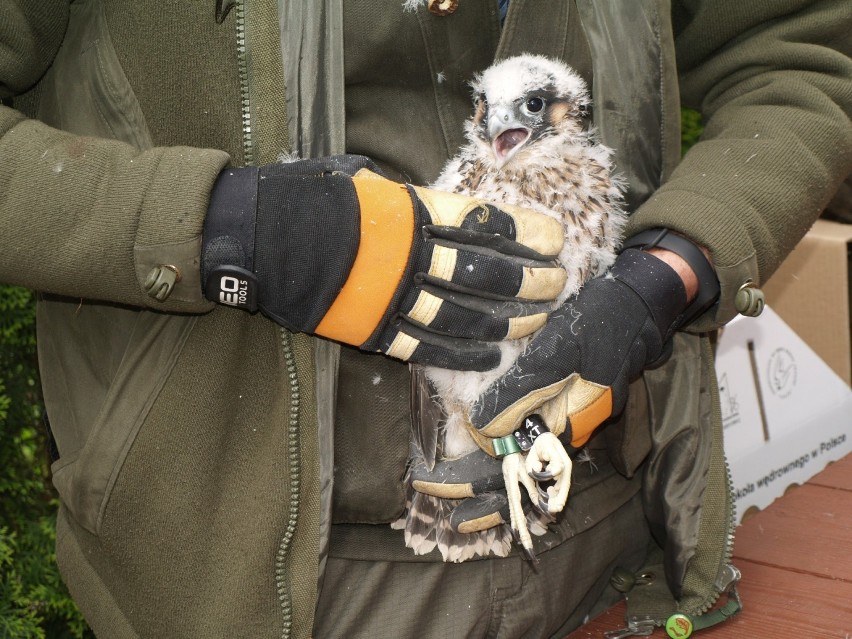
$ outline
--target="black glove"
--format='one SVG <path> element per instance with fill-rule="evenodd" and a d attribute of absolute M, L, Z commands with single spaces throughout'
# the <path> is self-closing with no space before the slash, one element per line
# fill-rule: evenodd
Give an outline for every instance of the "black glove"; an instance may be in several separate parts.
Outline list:
<path fill-rule="evenodd" d="M 558 506 L 553 512 L 559 512 L 564 505 L 570 483 L 570 468 L 559 467 L 569 473 L 563 477 L 552 475 L 553 466 L 538 467 L 530 473 L 529 479 L 519 477 L 528 490 L 524 491 L 515 486 L 507 486 L 502 457 L 522 452 L 530 454 L 540 436 L 549 437 L 548 430 L 540 418 L 534 415 L 529 417 L 510 435 L 494 443 L 495 457 L 478 448 L 458 458 L 438 460 L 431 470 L 422 458 L 411 470 L 411 484 L 416 491 L 439 498 L 462 500 L 452 511 L 448 522 L 456 532 L 468 533 L 486 529 L 511 520 L 509 492 L 525 506 L 533 504 L 542 515 L 552 519 L 550 499 L 555 496 Z M 543 480 L 552 487 L 548 491 L 540 484 Z"/>
<path fill-rule="evenodd" d="M 510 521 L 509 506 L 502 470 L 502 461 L 478 449 L 454 460 L 439 460 L 430 471 L 423 462 L 411 468 L 412 487 L 419 492 L 444 499 L 461 500 L 453 509 L 449 519 L 450 527 L 457 532 L 468 533 L 486 529 Z"/>
<path fill-rule="evenodd" d="M 380 176 L 371 160 L 358 156 L 342 156 L 282 164 L 224 170 L 214 188 L 203 233 L 202 274 L 207 299 L 262 313 L 291 330 L 309 332 L 405 360 L 445 368 L 485 371 L 499 364 L 498 340 L 527 336 L 545 323 L 547 302 L 555 299 L 565 282 L 565 272 L 552 261 L 563 241 L 559 223 L 547 216 L 507 205 L 494 206 L 468 197 L 399 184 Z"/>
<path fill-rule="evenodd" d="M 672 333 L 702 312 L 718 297 L 719 285 L 707 260 L 694 244 L 670 233 L 666 241 L 647 242 L 648 235 L 627 245 L 670 247 L 684 257 L 699 277 L 700 289 L 695 301 L 688 305 L 683 281 L 669 265 L 645 251 L 629 248 L 620 255 L 608 274 L 588 282 L 578 294 L 553 313 L 548 322 L 514 366 L 484 394 L 471 411 L 471 420 L 481 434 L 491 437 L 501 437 L 511 432 L 528 414 L 539 413 L 551 431 L 576 448 L 585 444 L 594 429 L 606 419 L 622 410 L 627 399 L 628 385 L 644 369 L 661 360 Z M 664 239 L 666 231 L 656 233 Z"/>

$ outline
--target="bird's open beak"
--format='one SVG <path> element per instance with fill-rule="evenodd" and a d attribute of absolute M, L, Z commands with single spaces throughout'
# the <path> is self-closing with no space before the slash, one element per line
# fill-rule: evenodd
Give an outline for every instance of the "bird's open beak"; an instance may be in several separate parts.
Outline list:
<path fill-rule="evenodd" d="M 492 148 L 498 167 L 502 167 L 523 145 L 529 139 L 531 131 L 517 120 L 513 109 L 502 106 L 496 106 L 489 109 L 488 126 L 489 137 L 492 142 Z"/>

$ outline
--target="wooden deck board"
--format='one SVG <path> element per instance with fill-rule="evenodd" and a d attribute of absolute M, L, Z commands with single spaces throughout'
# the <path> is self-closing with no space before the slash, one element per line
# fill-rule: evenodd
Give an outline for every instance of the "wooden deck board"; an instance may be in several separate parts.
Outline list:
<path fill-rule="evenodd" d="M 811 484 L 835 488 L 852 491 L 852 454 L 846 457 L 830 464 L 820 473 L 807 483 Z"/>
<path fill-rule="evenodd" d="M 737 529 L 734 562 L 744 575 L 739 590 L 744 610 L 730 621 L 694 635 L 703 639 L 829 639 L 852 639 L 852 489 L 852 455 L 830 465 L 803 486 L 795 488 L 764 511 L 756 514 Z M 589 639 L 603 637 L 605 632 L 624 628 L 624 603 L 615 606 L 569 635 L 565 639 Z M 667 636 L 663 629 L 657 629 L 652 636 L 661 639 Z"/>
<path fill-rule="evenodd" d="M 811 574 L 852 583 L 852 559 L 844 557 L 852 546 L 852 491 L 807 484 L 794 489 L 764 511 L 757 514 L 741 528 L 735 542 L 735 557 L 782 568 L 792 571 Z"/>
<path fill-rule="evenodd" d="M 852 634 L 852 583 L 794 572 L 781 568 L 754 563 L 743 559 L 737 559 L 736 564 L 744 576 L 739 589 L 743 605 L 743 611 L 733 619 L 714 628 L 703 631 L 696 636 L 711 639 L 741 639 L 745 637 L 787 639 L 800 638 L 819 639 L 832 637 L 844 639 Z"/>

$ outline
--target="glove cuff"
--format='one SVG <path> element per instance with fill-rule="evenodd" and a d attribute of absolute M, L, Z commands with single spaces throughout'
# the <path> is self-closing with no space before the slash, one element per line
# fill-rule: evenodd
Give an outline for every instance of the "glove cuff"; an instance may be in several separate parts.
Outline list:
<path fill-rule="evenodd" d="M 681 323 L 687 304 L 686 289 L 680 277 L 673 268 L 652 254 L 633 248 L 629 248 L 621 253 L 611 269 L 612 277 L 626 285 L 641 299 L 647 308 L 658 330 L 664 344 L 671 334 Z"/>
<path fill-rule="evenodd" d="M 215 302 L 240 307 L 253 312 L 257 310 L 257 281 L 254 275 L 255 230 L 256 224 L 258 167 L 246 167 L 235 169 L 226 169 L 219 176 L 212 190 L 202 235 L 201 267 L 203 292 L 206 298 Z"/>
<path fill-rule="evenodd" d="M 697 277 L 699 285 L 696 296 L 683 312 L 674 328 L 679 328 L 688 324 L 701 315 L 716 302 L 720 294 L 720 285 L 714 269 L 704 253 L 691 241 L 665 228 L 655 228 L 641 232 L 625 241 L 623 250 L 635 248 L 645 251 L 654 248 L 662 248 L 677 254 L 688 264 Z"/>

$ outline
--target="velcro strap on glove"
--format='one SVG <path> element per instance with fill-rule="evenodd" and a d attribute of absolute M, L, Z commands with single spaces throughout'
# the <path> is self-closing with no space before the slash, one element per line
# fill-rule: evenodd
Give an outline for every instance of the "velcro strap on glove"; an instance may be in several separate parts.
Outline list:
<path fill-rule="evenodd" d="M 662 228 L 656 228 L 641 232 L 626 240 L 623 246 L 623 250 L 636 248 L 646 251 L 656 248 L 668 250 L 678 255 L 690 266 L 698 281 L 698 293 L 676 320 L 676 329 L 687 325 L 707 310 L 718 300 L 720 293 L 720 285 L 714 269 L 710 261 L 698 246 L 689 240 L 668 229 Z"/>
<path fill-rule="evenodd" d="M 211 194 L 211 199 L 204 225 L 204 250 L 202 254 L 202 281 L 206 296 L 214 302 L 242 308 L 250 312 L 258 311 L 257 299 L 258 295 L 257 279 L 254 274 L 254 254 L 256 223 L 258 167 L 245 167 L 238 171 L 226 170 L 221 173 Z"/>
<path fill-rule="evenodd" d="M 646 305 L 663 342 L 667 341 L 683 317 L 683 310 L 686 305 L 686 291 L 682 280 L 670 266 L 655 256 L 638 249 L 627 249 L 621 253 L 610 271 L 612 277 L 630 287 Z"/>

